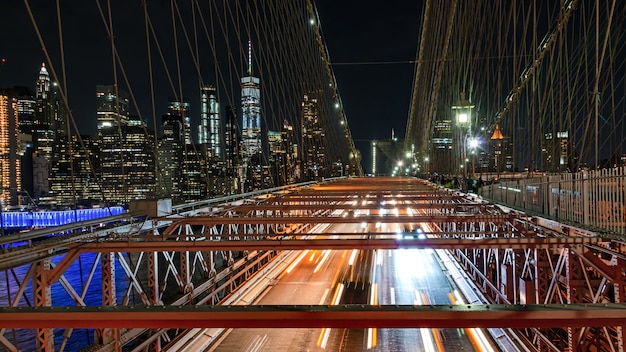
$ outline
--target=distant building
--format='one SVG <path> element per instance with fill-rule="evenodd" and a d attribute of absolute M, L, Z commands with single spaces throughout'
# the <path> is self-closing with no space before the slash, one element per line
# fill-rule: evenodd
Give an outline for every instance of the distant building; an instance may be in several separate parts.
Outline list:
<path fill-rule="evenodd" d="M 477 119 L 477 124 L 475 129 L 471 138 L 477 141 L 474 148 L 470 144 L 468 153 L 473 167 L 474 174 L 486 172 L 490 170 L 493 158 L 491 154 L 490 146 L 491 136 L 489 132 L 489 120 L 484 116 Z"/>
<path fill-rule="evenodd" d="M 306 178 L 310 180 L 320 177 L 326 176 L 327 171 L 325 141 L 326 136 L 320 118 L 320 109 L 317 98 L 311 95 L 304 95 L 302 103 L 302 124 L 301 128 L 302 134 L 302 143 L 301 147 L 302 157 L 302 170 Z"/>
<path fill-rule="evenodd" d="M 60 159 L 56 161 L 52 169 L 50 181 L 50 196 L 54 197 L 57 205 L 66 206 L 85 206 L 89 207 L 101 203 L 102 197 L 102 192 L 96 171 L 97 159 L 91 157 L 99 154 L 99 146 L 90 136 L 84 135 L 80 136 L 72 135 L 69 143 L 64 137 L 58 144 Z"/>
<path fill-rule="evenodd" d="M 242 118 L 242 146 L 241 151 L 244 164 L 250 164 L 253 156 L 262 153 L 261 126 L 260 79 L 253 76 L 252 65 L 251 45 L 249 41 L 248 75 L 241 78 L 241 96 Z"/>
<path fill-rule="evenodd" d="M 161 129 L 161 135 L 158 148 L 158 163 L 157 176 L 159 188 L 159 195 L 162 197 L 168 197 L 175 201 L 182 199 L 182 173 L 185 143 L 184 138 L 184 124 L 181 116 L 168 114 L 162 116 Z"/>
<path fill-rule="evenodd" d="M 20 145 L 18 137 L 18 127 L 19 123 L 18 116 L 18 100 L 10 91 L 0 90 L 0 192 L 0 206 L 21 205 L 20 195 L 22 191 L 21 180 L 21 170 Z"/>
<path fill-rule="evenodd" d="M 98 131 L 108 128 L 126 125 L 128 124 L 129 114 L 129 104 L 128 93 L 114 86 L 106 85 L 96 85 L 96 101 L 97 125 Z"/>
<path fill-rule="evenodd" d="M 222 148 L 222 138 L 220 112 L 219 104 L 217 98 L 217 90 L 213 87 L 201 87 L 201 117 L 198 136 L 198 143 L 206 145 L 208 157 L 213 158 L 219 158 L 223 157 Z"/>
<path fill-rule="evenodd" d="M 128 108 L 128 94 L 119 88 L 108 86 L 97 86 L 98 141 L 100 146 L 100 171 L 103 201 L 107 203 L 125 204 L 132 200 L 150 199 L 154 197 L 156 192 L 155 156 L 154 145 L 149 133 L 147 133 L 145 123 L 137 118 L 131 119 Z"/>
<path fill-rule="evenodd" d="M 225 145 L 224 156 L 228 167 L 233 167 L 240 163 L 240 143 L 239 126 L 235 111 L 232 106 L 228 105 L 227 104 L 225 114 L 226 114 L 224 130 L 224 147 Z"/>
<path fill-rule="evenodd" d="M 241 140 L 239 132 L 239 126 L 236 114 L 234 108 L 228 104 L 225 110 L 224 141 L 224 166 L 223 175 L 224 189 L 223 194 L 233 194 L 241 192 L 241 181 L 244 176 L 242 161 L 240 150 Z"/>
<path fill-rule="evenodd" d="M 169 115 L 178 117 L 182 121 L 183 127 L 183 132 L 184 144 L 191 144 L 192 142 L 190 120 L 190 105 L 189 101 L 185 99 L 183 100 L 172 97 L 169 97 L 168 112 Z"/>
<path fill-rule="evenodd" d="M 124 143 L 122 149 L 124 153 L 123 164 L 127 186 L 128 199 L 133 200 L 154 199 L 156 191 L 155 156 L 155 149 L 152 137 L 152 132 L 146 129 L 146 123 L 135 117 L 131 117 L 128 125 L 122 131 L 124 139 Z"/>
<path fill-rule="evenodd" d="M 27 138 L 32 140 L 35 130 L 35 122 L 37 119 L 37 101 L 34 93 L 31 88 L 19 86 L 12 88 L 15 92 L 18 102 L 18 106 L 19 124 L 18 128 L 20 134 L 27 135 L 31 138 Z M 28 146 L 22 146 L 22 148 L 26 148 Z"/>
<path fill-rule="evenodd" d="M 559 172 L 573 170 L 572 154 L 573 150 L 572 144 L 570 140 L 568 131 L 559 131 L 555 133 L 545 133 L 542 148 L 542 167 L 543 171 L 554 172 Z"/>
<path fill-rule="evenodd" d="M 285 152 L 284 175 L 285 173 L 286 184 L 291 184 L 296 182 L 296 177 L 295 172 L 296 166 L 298 159 L 298 147 L 295 141 L 295 137 L 294 133 L 293 126 L 286 121 L 284 121 L 282 130 L 281 131 L 281 138 Z"/>
<path fill-rule="evenodd" d="M 35 125 L 37 110 L 37 103 L 34 91 L 28 87 L 16 86 L 11 89 L 13 96 L 17 98 L 18 114 L 18 125 L 19 153 L 21 157 L 21 185 L 23 193 L 30 195 L 34 194 L 33 181 L 33 170 L 32 155 L 34 151 L 34 145 Z"/>
<path fill-rule="evenodd" d="M 287 184 L 287 154 L 283 140 L 281 131 L 268 131 L 268 140 L 269 154 L 268 161 L 270 168 L 270 172 L 274 186 L 279 186 Z"/>
<path fill-rule="evenodd" d="M 49 163 L 44 157 L 40 155 L 38 151 L 35 151 L 32 156 L 32 172 L 33 178 L 32 182 L 33 184 L 32 191 L 33 192 L 29 191 L 33 198 L 40 200 L 44 198 L 49 196 L 50 189 L 49 176 Z"/>
<path fill-rule="evenodd" d="M 296 168 L 296 163 L 298 159 L 297 152 L 297 145 L 294 143 L 295 139 L 293 128 L 287 121 L 284 121 L 281 131 L 268 131 L 269 158 L 270 172 L 275 186 L 280 186 L 294 183 L 296 180 L 295 174 Z"/>
<path fill-rule="evenodd" d="M 201 144 L 209 144 L 209 132 L 210 128 L 209 126 L 210 96 L 214 93 L 215 89 L 211 87 L 200 87 L 200 124 L 198 127 L 198 133 L 197 142 Z"/>
<path fill-rule="evenodd" d="M 34 122 L 33 140 L 35 145 L 35 148 L 38 152 L 39 156 L 43 157 L 50 164 L 52 160 L 53 148 L 55 136 L 54 133 L 53 115 L 54 117 L 51 89 L 51 83 L 49 74 L 43 62 L 42 64 L 36 84 L 36 103 L 37 109 L 36 114 L 36 118 Z"/>
<path fill-rule="evenodd" d="M 207 168 L 206 161 L 207 159 L 200 145 L 189 144 L 185 147 L 183 162 L 182 162 L 180 190 L 181 194 L 181 198 L 185 201 L 201 200 L 206 198 L 207 194 L 206 170 Z"/>
<path fill-rule="evenodd" d="M 429 170 L 432 172 L 437 172 L 440 174 L 446 174 L 455 172 L 457 170 L 458 162 L 455 158 L 453 147 L 453 136 L 452 121 L 447 117 L 440 117 L 435 121 L 432 142 L 432 157 L 429 163 Z"/>
<path fill-rule="evenodd" d="M 48 167 L 46 178 L 49 180 L 55 176 L 51 173 L 56 164 L 61 158 L 60 142 L 66 140 L 67 130 L 67 118 L 65 106 L 61 97 L 61 93 L 56 82 L 51 82 L 46 66 L 42 63 L 36 84 L 35 103 L 36 108 L 34 120 L 32 124 L 32 142 L 34 150 L 37 151 L 38 157 L 42 157 L 46 160 Z M 25 121 L 23 129 L 30 129 L 28 126 L 30 122 Z M 38 196 L 47 196 L 47 194 L 41 194 Z M 30 109 L 26 105 L 25 110 Z M 23 102 L 28 105 L 28 101 Z"/>
<path fill-rule="evenodd" d="M 497 173 L 504 172 L 510 172 L 514 171 L 514 168 L 512 156 L 512 146 L 510 138 L 503 135 L 498 124 L 497 123 L 490 139 L 490 147 L 492 158 L 492 162 L 488 171 Z"/>

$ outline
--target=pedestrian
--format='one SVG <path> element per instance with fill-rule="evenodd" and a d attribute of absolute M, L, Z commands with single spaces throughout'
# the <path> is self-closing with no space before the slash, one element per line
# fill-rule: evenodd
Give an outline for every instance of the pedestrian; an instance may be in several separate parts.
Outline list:
<path fill-rule="evenodd" d="M 482 188 L 484 184 L 483 179 L 482 181 L 482 176 L 480 176 L 476 183 L 477 193 L 480 196 L 482 196 Z"/>

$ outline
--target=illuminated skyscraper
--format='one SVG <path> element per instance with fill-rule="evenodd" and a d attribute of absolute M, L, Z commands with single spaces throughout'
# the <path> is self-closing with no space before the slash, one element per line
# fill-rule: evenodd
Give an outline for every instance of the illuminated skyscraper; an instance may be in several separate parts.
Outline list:
<path fill-rule="evenodd" d="M 496 124 L 490 142 L 491 146 L 492 164 L 489 171 L 500 172 L 508 171 L 507 172 L 513 171 L 513 163 L 511 151 L 512 149 L 511 140 L 509 137 L 505 137 L 501 131 L 498 124 Z"/>
<path fill-rule="evenodd" d="M 34 93 L 31 88 L 19 86 L 20 87 L 14 87 L 13 89 L 17 95 L 18 104 L 19 126 L 19 133 L 27 136 L 32 140 L 34 134 L 37 109 L 37 102 Z"/>
<path fill-rule="evenodd" d="M 317 98 L 304 95 L 302 105 L 302 152 L 303 170 L 304 174 L 310 179 L 320 176 L 324 176 L 326 167 L 325 146 L 325 133 L 321 125 L 319 108 Z"/>
<path fill-rule="evenodd" d="M 205 199 L 207 194 L 206 165 L 206 159 L 200 146 L 201 145 L 187 145 L 185 149 L 185 153 L 182 165 L 181 175 L 182 179 L 180 192 L 183 200 L 185 201 L 189 201 Z"/>
<path fill-rule="evenodd" d="M 230 194 L 239 193 L 241 188 L 240 181 L 244 174 L 242 169 L 240 147 L 241 145 L 239 125 L 235 110 L 232 106 L 226 104 L 225 111 L 224 136 L 224 171 L 223 175 L 224 183 L 223 194 Z"/>
<path fill-rule="evenodd" d="M 182 196 L 181 191 L 183 160 L 184 162 L 184 125 L 181 116 L 167 114 L 162 116 L 161 133 L 158 150 L 159 162 L 158 175 L 160 196 L 172 198 L 174 201 L 178 201 Z"/>
<path fill-rule="evenodd" d="M 46 67 L 45 68 L 45 63 L 42 63 L 42 66 L 40 70 L 39 75 L 36 86 L 36 98 L 41 99 L 47 99 L 49 95 L 50 89 L 50 85 L 51 83 L 49 74 Z"/>
<path fill-rule="evenodd" d="M 33 90 L 27 87 L 21 86 L 17 86 L 12 89 L 17 99 L 18 109 L 18 135 L 20 146 L 19 153 L 21 157 L 22 190 L 30 195 L 34 195 L 33 178 L 33 162 L 32 155 L 34 151 L 34 145 L 33 141 L 35 130 L 35 126 L 37 107 L 37 102 Z"/>
<path fill-rule="evenodd" d="M 542 149 L 542 167 L 544 171 L 555 172 L 560 172 L 574 169 L 572 154 L 573 156 L 573 145 L 570 140 L 568 131 L 556 131 L 556 133 L 545 133 Z"/>
<path fill-rule="evenodd" d="M 0 206 L 15 205 L 19 205 L 20 200 L 19 196 L 21 192 L 20 155 L 19 156 L 20 147 L 18 137 L 18 104 L 17 99 L 8 91 L 0 90 L 0 191 Z"/>
<path fill-rule="evenodd" d="M 33 142 L 36 149 L 39 153 L 50 164 L 53 160 L 53 148 L 56 139 L 60 138 L 65 135 L 65 110 L 61 101 L 56 83 L 51 83 L 50 77 L 44 63 L 42 64 L 36 85 L 36 108 L 35 119 L 33 125 Z"/>
<path fill-rule="evenodd" d="M 105 128 L 127 125 L 129 116 L 129 104 L 128 93 L 114 86 L 98 85 L 96 87 L 97 111 L 97 122 L 98 132 Z"/>
<path fill-rule="evenodd" d="M 221 126 L 220 117 L 220 112 L 216 89 L 213 87 L 201 87 L 201 119 L 199 128 L 198 139 L 198 143 L 207 145 L 208 157 L 222 158 L 222 150 Z"/>
<path fill-rule="evenodd" d="M 126 203 L 132 200 L 149 199 L 155 195 L 155 162 L 153 144 L 149 134 L 145 133 L 145 126 L 138 119 L 116 128 L 106 128 L 101 131 L 101 167 L 103 199 L 107 202 Z"/>
<path fill-rule="evenodd" d="M 453 151 L 453 122 L 449 117 L 441 116 L 434 121 L 434 130 L 432 140 L 432 157 L 429 163 L 429 170 L 444 174 L 455 172 L 458 162 L 455 161 Z"/>
<path fill-rule="evenodd" d="M 52 82 L 46 66 L 42 63 L 36 84 L 36 90 L 34 104 L 34 115 L 29 118 L 30 103 L 28 99 L 20 99 L 20 109 L 24 114 L 24 120 L 20 127 L 23 132 L 31 135 L 30 142 L 26 139 L 24 145 L 31 143 L 38 158 L 44 158 L 46 168 L 38 170 L 27 168 L 29 174 L 26 179 L 34 179 L 29 176 L 37 174 L 41 182 L 29 182 L 26 186 L 29 193 L 36 197 L 47 196 L 53 181 L 58 178 L 52 173 L 59 168 L 58 164 L 65 156 L 60 154 L 67 151 L 66 145 L 67 141 L 67 111 L 61 96 L 61 92 L 56 82 Z"/>
<path fill-rule="evenodd" d="M 151 137 L 153 133 L 151 131 L 147 131 L 145 122 L 136 117 L 130 117 L 128 126 L 123 131 L 124 142 L 123 146 L 124 156 L 124 165 L 127 181 L 127 192 L 129 200 L 153 199 L 155 195 L 156 187 L 155 163 L 156 165 L 154 145 Z"/>
<path fill-rule="evenodd" d="M 260 93 L 260 82 L 259 78 L 253 76 L 252 65 L 252 49 L 251 44 L 249 41 L 248 62 L 248 76 L 241 78 L 242 91 L 241 95 L 242 113 L 242 154 L 245 164 L 249 163 L 252 156 L 262 152 L 261 129 L 261 116 Z"/>
<path fill-rule="evenodd" d="M 137 118 L 131 118 L 129 113 L 128 94 L 124 91 L 114 86 L 107 86 L 97 85 L 97 104 L 98 134 L 100 146 L 100 167 L 103 197 L 105 202 L 126 203 L 132 200 L 152 198 L 155 193 L 155 158 L 153 142 L 145 130 L 146 126 L 144 122 Z"/>
<path fill-rule="evenodd" d="M 297 159 L 297 146 L 295 143 L 295 139 L 293 127 L 287 122 L 289 121 L 284 121 L 283 126 L 281 133 L 281 137 L 285 152 L 285 158 L 284 169 L 286 184 L 290 184 L 295 182 L 295 171 Z"/>
<path fill-rule="evenodd" d="M 190 120 L 189 113 L 190 105 L 189 101 L 185 99 L 183 100 L 172 97 L 169 98 L 168 113 L 169 115 L 177 117 L 182 121 L 183 125 L 183 137 L 186 145 L 192 143 L 191 137 L 191 133 Z"/>
<path fill-rule="evenodd" d="M 227 167 L 232 168 L 238 165 L 240 160 L 239 145 L 240 145 L 239 128 L 235 111 L 232 106 L 228 105 L 226 106 L 225 131 L 224 143 L 225 147 L 225 160 L 227 164 Z"/>
<path fill-rule="evenodd" d="M 50 195 L 54 196 L 57 204 L 63 206 L 70 206 L 81 205 L 89 207 L 95 204 L 100 204 L 102 193 L 94 168 L 98 164 L 99 146 L 91 137 L 86 135 L 80 136 L 72 135 L 69 142 L 65 138 L 61 139 L 56 148 L 59 150 L 59 159 L 51 166 L 50 187 Z M 71 142 L 71 155 L 69 148 Z"/>
<path fill-rule="evenodd" d="M 286 185 L 287 181 L 285 170 L 286 170 L 286 159 L 287 161 L 285 146 L 282 139 L 282 133 L 279 131 L 268 131 L 268 139 L 269 155 L 268 162 L 270 167 L 272 180 L 274 186 Z"/>
<path fill-rule="evenodd" d="M 203 144 L 209 144 L 209 111 L 210 109 L 209 102 L 211 91 L 210 92 L 211 87 L 201 87 L 200 90 L 201 95 L 200 118 L 200 124 L 198 127 L 198 143 Z"/>

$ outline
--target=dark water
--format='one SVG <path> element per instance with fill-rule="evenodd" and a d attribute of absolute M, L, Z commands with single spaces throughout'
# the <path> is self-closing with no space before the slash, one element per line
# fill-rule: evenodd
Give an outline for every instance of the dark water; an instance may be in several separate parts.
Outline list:
<path fill-rule="evenodd" d="M 82 295 L 83 289 L 87 286 L 84 298 L 85 306 L 102 306 L 102 275 L 101 260 L 97 260 L 97 253 L 84 253 L 65 271 L 64 276 L 78 294 Z M 0 306 L 9 306 L 28 271 L 29 266 L 22 266 L 0 273 Z M 7 329 L 4 334 L 5 338 L 15 345 L 23 352 L 36 351 L 35 336 L 35 329 L 23 329 L 19 330 Z M 94 329 L 76 329 L 72 333 L 65 347 L 64 351 L 78 351 L 94 343 Z M 147 256 L 144 255 L 139 263 L 139 253 L 123 253 L 123 257 L 133 271 L 138 264 L 137 278 L 142 289 L 147 292 Z M 117 304 L 121 305 L 128 289 L 130 281 L 117 256 L 115 260 L 115 283 Z M 51 286 L 51 298 L 53 306 L 78 306 L 58 280 Z M 163 296 L 164 303 L 171 302 L 181 296 L 173 274 L 170 272 Z M 34 306 L 32 280 L 29 280 L 27 286 L 18 306 Z M 161 285 L 167 270 L 167 264 L 163 256 L 159 254 L 159 284 Z M 63 339 L 64 329 L 55 329 L 55 350 L 59 350 Z M 224 262 L 219 252 L 214 252 L 215 267 L 218 272 L 224 268 Z M 133 289 L 129 295 L 129 305 L 143 304 L 140 297 Z M 191 280 L 196 284 L 206 280 L 202 271 L 196 269 Z M 64 257 L 59 256 L 52 259 L 53 263 L 58 264 Z M 91 282 L 87 282 L 90 273 L 94 267 L 95 262 L 95 269 Z M 241 252 L 233 252 L 234 259 L 242 258 Z M 174 254 L 173 263 L 179 263 L 179 254 Z M 0 345 L 0 352 L 7 351 Z"/>
<path fill-rule="evenodd" d="M 80 296 L 87 282 L 88 277 L 97 256 L 97 253 L 85 253 L 80 256 L 65 273 L 65 277 Z M 19 285 L 23 280 L 30 266 L 22 266 L 0 273 L 0 306 L 9 306 L 18 291 Z M 4 334 L 5 338 L 16 345 L 21 351 L 36 351 L 34 338 L 36 330 L 28 329 L 19 330 L 7 329 Z M 86 306 L 102 306 L 101 281 L 101 268 L 100 261 L 98 261 L 93 277 L 87 288 L 84 299 Z M 65 351 L 77 351 L 86 346 L 93 343 L 93 331 L 86 329 L 73 330 Z M 73 306 L 77 305 L 58 281 L 51 286 L 51 298 L 53 306 Z M 129 281 L 116 257 L 115 265 L 116 275 L 116 291 L 118 303 L 120 303 L 128 287 Z M 34 306 L 32 279 L 28 284 L 18 306 Z M 55 349 L 59 349 L 63 337 L 64 329 L 55 329 Z M 60 256 L 52 259 L 52 263 L 57 263 L 64 257 Z M 0 351 L 6 350 L 0 346 Z"/>

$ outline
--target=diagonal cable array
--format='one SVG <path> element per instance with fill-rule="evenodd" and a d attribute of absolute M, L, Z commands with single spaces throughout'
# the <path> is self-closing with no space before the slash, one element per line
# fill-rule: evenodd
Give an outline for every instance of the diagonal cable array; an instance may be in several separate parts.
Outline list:
<path fill-rule="evenodd" d="M 225 159 L 208 161 L 199 160 L 205 151 L 197 138 L 195 126 L 199 124 L 201 88 L 214 87 L 220 106 L 221 131 L 214 133 L 225 134 L 225 107 L 229 107 L 235 116 L 239 136 L 242 132 L 242 78 L 248 76 L 258 78 L 260 90 L 260 126 L 263 152 L 259 154 L 259 165 L 268 165 L 268 131 L 279 132 L 288 125 L 293 130 L 295 150 L 294 154 L 302 174 L 311 169 L 320 170 L 320 177 L 329 176 L 334 168 L 340 168 L 342 174 L 361 175 L 358 154 L 353 142 L 322 34 L 320 20 L 312 1 L 243 1 L 221 0 L 208 2 L 175 0 L 158 3 L 146 1 L 128 4 L 114 0 L 97 0 L 92 3 L 95 16 L 93 22 L 101 24 L 102 33 L 107 39 L 109 65 L 99 66 L 99 77 L 108 76 L 104 80 L 92 84 L 111 84 L 117 97 L 124 91 L 129 92 L 129 102 L 148 143 L 154 144 L 150 153 L 157 164 L 154 190 L 146 192 L 156 195 L 174 193 L 177 186 L 166 180 L 172 176 L 159 157 L 158 146 L 162 128 L 160 119 L 168 110 L 168 97 L 189 107 L 184 112 L 187 132 L 184 163 L 202 168 L 201 174 L 207 184 L 217 171 L 209 169 Z M 67 65 L 61 19 L 63 8 L 57 3 L 61 59 L 58 63 L 50 55 L 45 59 L 61 90 L 61 97 L 68 113 L 68 135 L 81 136 L 68 99 L 73 91 L 67 89 L 66 73 L 77 68 Z M 131 186 L 126 184 L 130 175 L 134 157 L 118 147 L 118 158 L 124 165 L 119 170 L 120 191 L 127 192 Z M 51 44 L 50 33 L 38 33 L 44 52 L 57 51 Z M 271 178 L 272 168 L 267 168 L 271 182 L 262 186 L 279 186 L 294 180 Z M 38 29 L 38 19 L 43 15 L 30 11 L 33 24 Z M 100 177 L 98 167 L 91 165 L 94 180 Z M 118 120 L 118 141 L 124 139 Z M 80 153 L 87 153 L 88 147 L 82 144 Z M 115 105 L 116 114 L 120 115 L 122 107 Z M 316 138 L 310 138 L 311 130 L 315 130 Z M 62 81 L 57 78 L 57 71 L 62 73 Z M 82 196 L 74 191 L 74 200 Z M 315 158 L 315 165 L 305 160 Z M 31 8 L 28 0 L 24 0 L 26 7 Z M 125 203 L 133 197 L 128 194 Z"/>
<path fill-rule="evenodd" d="M 454 118 L 451 108 L 459 99 L 459 94 L 464 91 L 475 107 L 470 136 L 489 141 L 498 124 L 512 163 L 510 171 L 518 170 L 559 172 L 619 165 L 624 150 L 625 124 L 621 118 L 626 112 L 626 102 L 623 96 L 625 75 L 624 24 L 626 6 L 618 1 L 514 1 L 504 2 L 479 1 L 468 2 L 426 2 L 417 58 L 412 100 L 407 125 L 407 148 L 413 143 L 424 156 L 433 156 L 435 125 L 441 126 L 444 120 L 455 130 Z M 458 156 L 432 162 L 434 167 L 454 169 L 451 165 Z"/>

